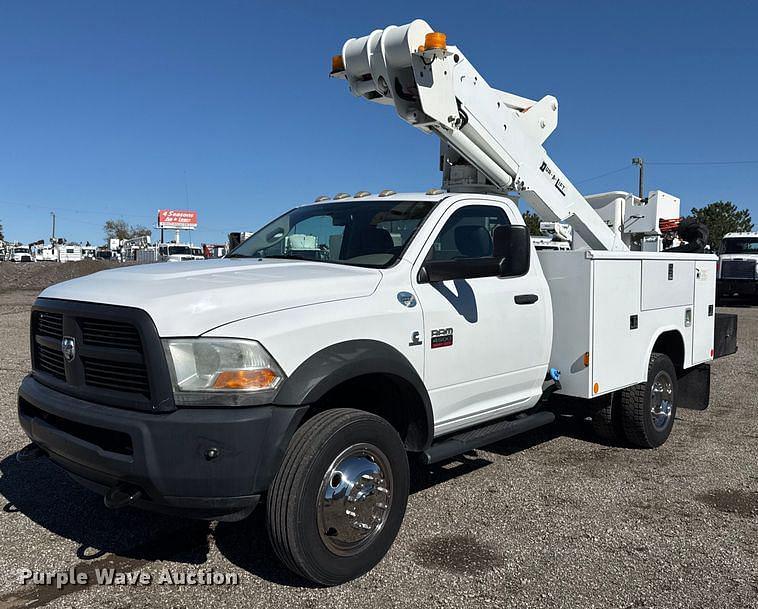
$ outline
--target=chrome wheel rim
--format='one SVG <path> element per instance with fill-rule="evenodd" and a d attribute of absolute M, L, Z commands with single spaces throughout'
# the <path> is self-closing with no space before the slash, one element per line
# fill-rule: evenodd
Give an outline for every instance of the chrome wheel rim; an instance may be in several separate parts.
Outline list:
<path fill-rule="evenodd" d="M 659 431 L 665 429 L 668 424 L 673 412 L 673 382 L 669 374 L 664 371 L 660 371 L 655 377 L 651 386 L 650 394 L 651 400 L 650 414 L 654 428 Z"/>
<path fill-rule="evenodd" d="M 373 444 L 361 443 L 348 447 L 336 457 L 324 475 L 318 496 L 317 510 L 319 533 L 322 541 L 332 553 L 342 556 L 354 555 L 372 542 L 382 529 L 389 515 L 392 498 L 393 477 L 387 456 Z"/>

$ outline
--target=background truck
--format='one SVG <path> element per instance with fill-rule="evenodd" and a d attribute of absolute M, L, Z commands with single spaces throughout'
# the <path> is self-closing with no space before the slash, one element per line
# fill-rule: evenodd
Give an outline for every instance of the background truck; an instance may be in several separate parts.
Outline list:
<path fill-rule="evenodd" d="M 441 138 L 444 188 L 421 193 L 339 194 L 289 211 L 251 235 L 223 259 L 167 265 L 145 265 L 102 272 L 47 288 L 33 306 L 31 329 L 32 371 L 18 390 L 18 419 L 33 443 L 19 457 L 47 455 L 81 483 L 101 494 L 109 508 L 129 505 L 205 518 L 233 520 L 247 516 L 261 500 L 266 504 L 268 534 L 276 553 L 290 569 L 321 585 L 338 584 L 366 573 L 383 558 L 400 529 L 409 492 L 409 459 L 430 464 L 553 422 L 558 413 L 589 417 L 602 436 L 643 448 L 659 447 L 671 434 L 677 407 L 707 407 L 711 359 L 734 349 L 714 334 L 716 256 L 660 252 L 655 237 L 660 218 L 678 216 L 678 199 L 658 192 L 645 203 L 626 193 L 608 193 L 591 200 L 583 197 L 548 157 L 541 144 L 557 124 L 557 100 L 549 96 L 537 102 L 490 88 L 459 51 L 421 20 L 348 41 L 333 62 L 332 76 L 346 79 L 354 94 L 395 108 L 402 120 Z M 573 229 L 572 250 L 535 250 L 515 200 L 520 197 L 536 208 L 547 222 L 567 223 Z M 643 217 L 638 234 L 625 216 Z"/>
<path fill-rule="evenodd" d="M 8 260 L 12 262 L 34 262 L 30 248 L 28 246 L 20 245 L 13 245 L 9 250 L 8 256 Z"/>
<path fill-rule="evenodd" d="M 758 232 L 733 232 L 725 235 L 720 244 L 718 252 L 719 259 L 717 283 L 718 296 L 723 297 L 737 296 L 758 298 Z"/>

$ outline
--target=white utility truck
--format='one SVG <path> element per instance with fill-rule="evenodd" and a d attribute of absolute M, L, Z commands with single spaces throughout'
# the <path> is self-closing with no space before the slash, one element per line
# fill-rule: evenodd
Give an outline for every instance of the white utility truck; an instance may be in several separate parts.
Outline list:
<path fill-rule="evenodd" d="M 28 246 L 20 245 L 15 245 L 10 248 L 9 255 L 9 261 L 14 262 L 33 262 L 34 260 L 30 249 Z"/>
<path fill-rule="evenodd" d="M 719 297 L 740 296 L 758 298 L 758 232 L 733 232 L 727 234 L 723 237 L 718 250 L 719 261 L 717 283 Z"/>
<path fill-rule="evenodd" d="M 441 139 L 444 188 L 422 193 L 339 194 L 289 211 L 250 236 L 223 259 L 109 270 L 47 288 L 34 304 L 31 325 L 32 370 L 17 394 L 20 423 L 33 442 L 18 455 L 23 460 L 46 454 L 82 484 L 102 494 L 110 508 L 128 505 L 213 519 L 239 520 L 265 498 L 269 536 L 277 554 L 290 569 L 319 584 L 335 585 L 364 574 L 381 560 L 399 531 L 409 492 L 409 456 L 428 465 L 555 421 L 556 413 L 592 418 L 602 436 L 645 449 L 662 445 L 671 433 L 677 407 L 707 407 L 714 342 L 715 255 L 664 254 L 651 247 L 661 217 L 678 217 L 678 200 L 659 192 L 646 204 L 625 193 L 606 193 L 587 201 L 549 157 L 541 145 L 557 124 L 557 100 L 549 96 L 537 102 L 491 88 L 463 54 L 421 20 L 347 41 L 333 63 L 332 76 L 346 80 L 353 94 L 394 108 L 404 121 Z M 535 251 L 516 202 L 520 196 L 547 222 L 567 223 L 573 231 L 572 250 Z"/>

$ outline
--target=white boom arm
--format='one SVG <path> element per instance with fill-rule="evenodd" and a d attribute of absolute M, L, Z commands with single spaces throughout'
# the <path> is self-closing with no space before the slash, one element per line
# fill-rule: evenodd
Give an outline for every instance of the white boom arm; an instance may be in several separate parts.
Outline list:
<path fill-rule="evenodd" d="M 514 190 L 529 203 L 543 220 L 568 223 L 590 248 L 604 250 L 627 250 L 623 244 L 548 156 L 542 144 L 557 126 L 557 99 L 547 95 L 538 102 L 491 88 L 456 47 L 445 45 L 444 35 L 435 33 L 424 20 L 416 20 L 404 26 L 389 26 L 363 37 L 350 39 L 344 44 L 341 55 L 334 58 L 332 76 L 346 79 L 353 94 L 375 102 L 394 106 L 399 116 L 414 127 L 435 134 L 489 180 L 497 190 Z"/>

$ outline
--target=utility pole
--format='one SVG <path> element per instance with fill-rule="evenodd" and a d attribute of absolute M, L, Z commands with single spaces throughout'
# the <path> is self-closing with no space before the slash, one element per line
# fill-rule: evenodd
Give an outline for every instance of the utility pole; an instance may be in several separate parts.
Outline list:
<path fill-rule="evenodd" d="M 640 157 L 634 157 L 631 164 L 639 166 L 639 198 L 644 201 L 644 159 Z"/>
<path fill-rule="evenodd" d="M 55 239 L 56 218 L 54 210 L 49 213 L 51 214 L 52 222 L 52 230 L 51 243 L 54 243 Z"/>

